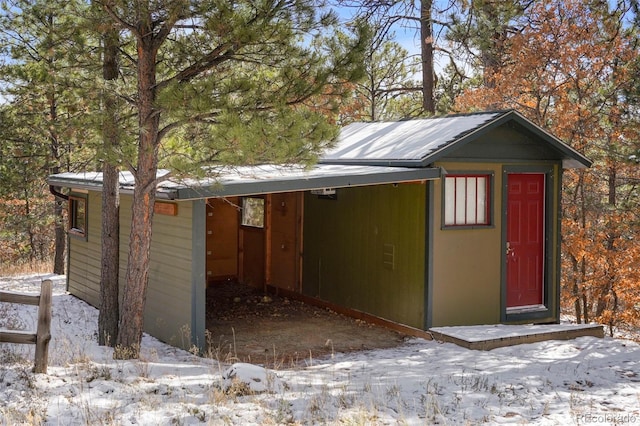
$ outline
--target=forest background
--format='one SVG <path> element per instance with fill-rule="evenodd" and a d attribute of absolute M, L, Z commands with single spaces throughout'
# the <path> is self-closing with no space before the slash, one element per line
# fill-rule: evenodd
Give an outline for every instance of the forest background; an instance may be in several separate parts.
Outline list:
<path fill-rule="evenodd" d="M 315 13 L 334 11 L 314 20 L 315 37 L 298 37 L 297 44 L 332 57 L 333 71 L 294 73 L 294 65 L 275 76 L 272 65 L 287 61 L 281 50 L 268 71 L 263 58 L 229 65 L 234 90 L 252 93 L 289 90 L 289 98 L 271 98 L 271 112 L 279 105 L 298 114 L 297 121 L 316 125 L 313 129 L 294 127 L 311 135 L 302 156 L 299 145 L 276 145 L 268 156 L 254 155 L 265 147 L 249 137 L 242 152 L 255 154 L 237 157 L 202 142 L 215 136 L 223 139 L 258 128 L 256 114 L 239 124 L 231 116 L 216 116 L 216 132 L 208 130 L 213 120 L 206 108 L 191 101 L 208 102 L 194 94 L 210 87 L 200 80 L 182 73 L 180 83 L 190 81 L 189 89 L 168 86 L 160 102 L 185 108 L 167 108 L 175 126 L 165 126 L 166 138 L 157 146 L 158 164 L 176 174 L 191 173 L 206 160 L 228 164 L 257 163 L 273 159 L 309 163 L 324 145 L 320 141 L 334 135 L 339 127 L 354 121 L 394 120 L 454 113 L 514 108 L 594 161 L 592 169 L 565 172 L 562 214 L 562 309 L 580 322 L 599 321 L 613 328 L 640 325 L 640 66 L 639 9 L 637 0 L 604 1 L 590 0 L 424 0 L 420 1 L 342 0 L 334 4 L 295 0 L 234 2 L 255 8 L 287 10 L 302 3 Z M 52 173 L 102 170 L 107 163 L 135 169 L 139 116 L 135 71 L 141 60 L 136 54 L 135 35 L 121 12 L 126 2 L 35 1 L 3 0 L 0 15 L 0 268 L 6 274 L 24 268 L 64 273 L 67 219 L 65 201 L 52 195 L 45 179 Z M 164 62 L 188 62 L 188 44 L 173 57 L 163 57 Z M 281 131 L 278 120 L 291 115 L 283 113 L 259 118 Z M 229 32 L 233 22 L 220 18 L 214 31 Z M 120 135 L 117 150 L 104 143 L 107 135 Z M 253 59 L 267 42 L 251 40 Z M 261 110 L 256 101 L 245 101 L 236 108 Z M 163 6 L 184 7 L 189 1 L 162 1 Z M 337 73 L 341 61 L 359 65 Z M 188 39 L 193 28 L 174 26 Z M 217 0 L 207 7 L 224 9 L 226 2 Z M 107 115 L 117 118 L 115 127 L 105 125 Z M 213 152 L 217 155 L 194 158 L 194 152 Z M 201 115 L 181 116 L 187 107 Z M 313 79 L 314 90 L 306 90 Z"/>

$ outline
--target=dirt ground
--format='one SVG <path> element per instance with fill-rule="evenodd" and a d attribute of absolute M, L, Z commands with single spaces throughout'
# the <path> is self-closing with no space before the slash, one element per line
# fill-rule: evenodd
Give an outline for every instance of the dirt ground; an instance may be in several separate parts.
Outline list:
<path fill-rule="evenodd" d="M 405 341 L 406 336 L 395 331 L 341 315 L 329 310 L 274 295 L 265 295 L 262 291 L 231 282 L 212 286 L 207 291 L 207 328 L 211 334 L 210 346 L 214 356 L 222 361 L 229 362 L 249 362 L 272 367 L 276 366 L 308 364 L 336 353 L 398 346 Z"/>

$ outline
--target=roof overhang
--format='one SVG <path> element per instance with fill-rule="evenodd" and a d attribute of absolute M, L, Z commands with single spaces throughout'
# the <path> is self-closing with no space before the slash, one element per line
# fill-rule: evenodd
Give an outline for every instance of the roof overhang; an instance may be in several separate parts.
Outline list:
<path fill-rule="evenodd" d="M 411 167 L 426 167 L 444 158 L 448 155 L 496 128 L 510 122 L 517 123 L 557 153 L 557 159 L 561 160 L 564 168 L 589 168 L 592 163 L 589 159 L 519 113 L 514 110 L 466 114 L 393 122 L 354 123 L 344 128 L 336 146 L 329 151 L 319 160 L 323 164 L 341 164 Z"/>
<path fill-rule="evenodd" d="M 441 177 L 441 168 L 415 168 L 319 164 L 307 169 L 299 166 L 280 166 L 270 165 L 217 169 L 210 169 L 210 177 L 199 179 L 168 179 L 160 182 L 157 187 L 157 197 L 163 199 L 182 200 L 301 191 L 329 188 L 340 188 L 432 180 Z M 83 190 L 102 191 L 102 173 L 63 173 L 50 176 L 48 180 L 49 185 Z M 134 187 L 134 177 L 128 172 L 120 172 L 120 188 L 123 193 L 132 192 Z M 167 171 L 159 171 L 158 175 L 162 177 Z"/>
<path fill-rule="evenodd" d="M 562 161 L 562 167 L 566 169 L 582 169 L 591 167 L 593 162 L 579 152 L 562 141 L 515 110 L 508 110 L 493 120 L 465 135 L 456 142 L 456 146 L 463 145 L 479 137 L 483 134 L 510 121 L 517 123 L 544 141 L 557 152 L 559 157 Z M 434 157 L 442 157 L 443 153 L 435 153 L 423 160 L 423 164 L 431 163 L 435 161 Z"/>

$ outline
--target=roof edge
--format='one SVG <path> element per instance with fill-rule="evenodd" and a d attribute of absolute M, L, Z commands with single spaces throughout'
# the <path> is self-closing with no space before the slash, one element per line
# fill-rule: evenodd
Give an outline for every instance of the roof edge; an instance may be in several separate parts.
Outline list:
<path fill-rule="evenodd" d="M 159 186 L 156 190 L 157 197 L 162 199 L 181 200 L 186 200 L 232 196 L 254 195 L 285 192 L 303 191 L 326 188 L 339 188 L 419 181 L 433 180 L 442 177 L 442 172 L 440 168 L 403 168 L 382 167 L 378 170 L 374 167 L 364 173 L 360 170 L 342 173 L 310 175 L 291 176 L 284 178 L 272 178 L 245 180 L 221 180 L 215 183 L 200 183 L 196 182 L 192 185 L 175 185 Z M 48 184 L 53 186 L 102 192 L 103 186 L 101 174 L 93 172 L 83 179 L 80 175 L 64 174 L 52 175 L 47 179 Z M 132 183 L 120 181 L 120 188 L 123 193 L 131 193 L 133 189 Z"/>
<path fill-rule="evenodd" d="M 536 124 L 514 109 L 495 112 L 500 114 L 499 115 L 473 130 L 453 143 L 449 144 L 434 152 L 424 157 L 421 161 L 421 166 L 424 167 L 441 159 L 454 149 L 459 149 L 461 145 L 465 145 L 486 133 L 510 121 L 516 122 L 542 139 L 547 141 L 555 149 L 565 156 L 562 160 L 564 168 L 590 168 L 593 162 L 545 129 Z"/>

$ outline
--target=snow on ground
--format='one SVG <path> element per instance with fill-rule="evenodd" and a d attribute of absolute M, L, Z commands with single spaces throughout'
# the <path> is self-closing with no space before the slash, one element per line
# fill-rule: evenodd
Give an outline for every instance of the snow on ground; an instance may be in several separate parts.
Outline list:
<path fill-rule="evenodd" d="M 41 278 L 54 280 L 53 315 L 48 374 L 32 374 L 33 346 L 0 344 L 0 425 L 27 424 L 64 425 L 106 424 L 125 425 L 215 424 L 416 424 L 541 424 L 545 425 L 640 424 L 640 345 L 628 340 L 585 337 L 567 341 L 552 341 L 502 348 L 486 352 L 468 350 L 454 345 L 414 338 L 399 348 L 335 355 L 332 359 L 311 361 L 305 366 L 267 371 L 258 366 L 245 364 L 227 365 L 166 345 L 147 335 L 143 338 L 141 359 L 133 361 L 112 360 L 112 349 L 96 346 L 97 311 L 64 291 L 64 276 L 24 276 L 13 278 L 0 278 L 0 289 L 38 294 Z M 0 303 L 0 327 L 34 329 L 36 317 L 36 307 Z M 247 379 L 249 386 L 234 386 L 233 377 Z"/>

